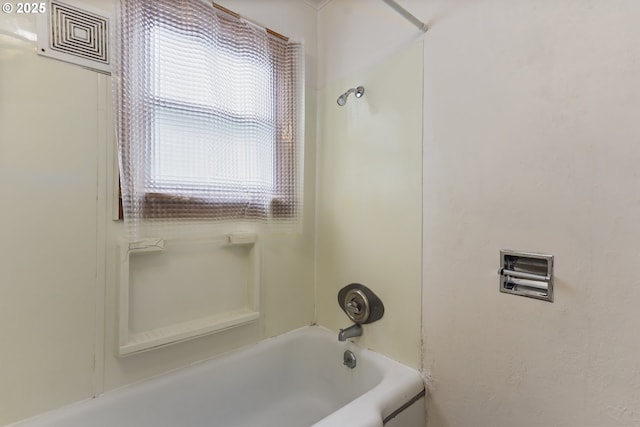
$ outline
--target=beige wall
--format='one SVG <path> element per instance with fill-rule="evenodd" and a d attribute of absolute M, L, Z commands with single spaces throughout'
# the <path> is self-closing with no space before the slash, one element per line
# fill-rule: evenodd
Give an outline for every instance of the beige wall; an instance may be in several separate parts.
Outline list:
<path fill-rule="evenodd" d="M 92 392 L 95 334 L 95 305 L 97 261 L 97 196 L 96 179 L 98 150 L 96 134 L 99 119 L 96 109 L 96 94 L 101 85 L 94 73 L 57 62 L 44 63 L 36 56 L 33 44 L 0 34 L 0 227 L 0 395 L 0 425 L 51 407 L 90 396 Z M 78 91 L 88 96 L 69 96 L 69 91 Z"/>
<path fill-rule="evenodd" d="M 272 2 L 265 8 L 262 1 L 229 0 L 220 3 L 286 35 L 305 40 L 308 73 L 305 168 L 305 205 L 304 234 L 296 236 L 275 235 L 262 239 L 262 315 L 261 322 L 125 358 L 116 358 L 116 310 L 117 273 L 116 244 L 123 233 L 121 223 L 112 222 L 114 147 L 110 78 L 69 64 L 37 56 L 34 42 L 23 38 L 35 32 L 35 17 L 0 14 L 0 198 L 0 341 L 0 426 L 50 409 L 226 351 L 312 322 L 314 317 L 313 300 L 314 268 L 316 91 L 315 86 L 316 40 L 316 10 L 305 3 Z M 114 2 L 96 0 L 91 3 L 104 9 L 112 8 Z M 182 284 L 158 283 L 159 287 Z"/>
<path fill-rule="evenodd" d="M 425 37 L 423 324 L 425 371 L 433 377 L 428 408 L 429 427 L 482 426 L 639 426 L 640 345 L 636 338 L 640 314 L 636 303 L 640 274 L 637 269 L 640 205 L 639 194 L 640 129 L 637 118 L 640 102 L 638 29 L 640 5 L 636 0 L 603 1 L 597 0 L 471 0 L 443 1 L 398 0 L 407 9 L 433 26 Z M 331 82 L 366 64 L 374 64 L 415 36 L 415 29 L 382 3 L 365 0 L 334 0 L 321 11 L 319 28 L 329 28 L 321 37 L 321 82 Z M 500 248 L 546 252 L 556 256 L 556 296 L 554 304 L 499 293 L 497 273 Z"/>
<path fill-rule="evenodd" d="M 402 52 L 350 77 L 328 85 L 321 91 L 320 116 L 321 129 L 318 153 L 318 183 L 317 280 L 316 302 L 318 323 L 336 330 L 350 326 L 351 322 L 338 306 L 337 294 L 342 287 L 354 282 L 365 284 L 380 297 L 386 307 L 382 320 L 364 326 L 364 335 L 356 340 L 362 345 L 383 353 L 416 368 L 420 367 L 421 232 L 422 74 L 422 43 L 417 43 Z M 337 105 L 336 100 L 348 87 L 365 86 L 365 95 L 358 100 L 352 94 L 343 108 Z"/>

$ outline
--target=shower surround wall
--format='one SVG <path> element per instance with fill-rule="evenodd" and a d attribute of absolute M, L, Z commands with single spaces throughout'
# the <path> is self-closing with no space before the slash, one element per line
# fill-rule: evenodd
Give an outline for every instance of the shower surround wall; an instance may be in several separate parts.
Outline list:
<path fill-rule="evenodd" d="M 402 52 L 350 77 L 330 84 L 322 90 L 320 109 L 320 142 L 318 146 L 318 186 L 317 279 L 316 302 L 318 324 L 337 330 L 353 324 L 339 307 L 336 297 L 340 288 L 356 281 L 370 287 L 384 303 L 385 313 L 382 319 L 363 326 L 364 332 L 357 342 L 416 368 L 420 367 L 421 234 L 422 108 L 422 43 L 417 43 Z M 365 86 L 365 94 L 360 98 L 350 96 L 345 106 L 339 106 L 335 99 L 349 87 Z"/>
<path fill-rule="evenodd" d="M 123 231 L 121 224 L 111 220 L 113 185 L 114 144 L 110 77 L 62 62 L 37 56 L 35 49 L 35 16 L 0 13 L 0 200 L 0 342 L 0 426 L 126 384 L 253 342 L 264 335 L 272 336 L 313 322 L 313 282 L 315 193 L 316 59 L 316 9 L 302 2 L 250 0 L 217 2 L 291 37 L 305 39 L 307 68 L 306 109 L 305 207 L 304 234 L 295 236 L 277 235 L 262 238 L 262 324 L 254 324 L 122 359 L 116 357 L 117 269 L 116 246 Z M 183 286 L 192 277 L 201 277 L 207 266 L 203 264 L 203 270 L 184 274 L 178 286 Z M 103 9 L 114 6 L 113 1 L 81 0 L 85 3 Z M 198 307 L 185 306 L 185 316 Z M 177 285 L 165 282 L 158 283 L 158 288 Z"/>
<path fill-rule="evenodd" d="M 635 0 L 602 1 L 598 0 L 458 0 L 398 0 L 405 8 L 432 25 L 425 37 L 424 192 L 424 298 L 423 307 L 425 368 L 433 377 L 428 408 L 429 427 L 496 426 L 640 426 L 640 342 L 638 338 L 640 287 L 638 261 L 640 234 L 640 121 L 640 44 L 640 3 Z M 341 78 L 368 63 L 374 63 L 416 36 L 416 30 L 383 4 L 366 0 L 334 0 L 320 11 L 321 82 Z M 555 303 L 551 303 L 498 293 L 499 250 L 503 248 L 543 252 L 555 255 Z"/>

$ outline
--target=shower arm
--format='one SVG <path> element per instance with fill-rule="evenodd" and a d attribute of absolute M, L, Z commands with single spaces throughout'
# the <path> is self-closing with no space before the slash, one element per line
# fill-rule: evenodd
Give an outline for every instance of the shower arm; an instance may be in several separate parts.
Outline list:
<path fill-rule="evenodd" d="M 421 21 L 401 6 L 394 0 L 381 0 L 385 3 L 392 8 L 410 22 L 414 25 L 422 32 L 426 32 L 429 28 L 427 24 Z"/>
<path fill-rule="evenodd" d="M 348 97 L 351 93 L 355 93 L 356 98 L 361 98 L 364 94 L 365 90 L 363 86 L 359 86 L 355 88 L 351 88 L 344 93 L 338 97 L 337 101 L 338 105 L 343 106 L 346 104 Z"/>

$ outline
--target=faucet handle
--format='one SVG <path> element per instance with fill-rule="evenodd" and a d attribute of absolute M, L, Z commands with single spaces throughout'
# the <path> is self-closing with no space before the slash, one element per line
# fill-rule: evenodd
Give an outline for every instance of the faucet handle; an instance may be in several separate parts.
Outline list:
<path fill-rule="evenodd" d="M 356 315 L 360 314 L 361 310 L 361 304 L 360 304 L 354 299 L 350 301 L 345 305 L 347 311 L 352 314 Z"/>

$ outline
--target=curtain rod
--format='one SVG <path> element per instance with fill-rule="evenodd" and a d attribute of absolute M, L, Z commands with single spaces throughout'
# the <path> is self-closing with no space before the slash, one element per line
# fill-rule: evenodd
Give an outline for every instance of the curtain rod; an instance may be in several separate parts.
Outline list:
<path fill-rule="evenodd" d="M 392 8 L 406 19 L 416 26 L 421 32 L 426 32 L 429 28 L 427 24 L 421 21 L 393 0 L 381 0 L 385 3 Z"/>
<path fill-rule="evenodd" d="M 420 31 L 425 32 L 429 29 L 428 25 L 417 18 L 401 6 L 394 0 L 381 0 L 417 27 Z M 289 41 L 289 38 L 268 28 L 262 26 L 248 19 L 240 17 L 241 15 L 212 1 L 211 3 L 213 7 L 238 19 L 244 19 L 259 27 L 264 28 L 266 32 L 285 41 Z"/>
<path fill-rule="evenodd" d="M 285 42 L 289 42 L 289 38 L 266 27 L 264 27 L 255 22 L 243 17 L 239 14 L 216 3 L 212 1 L 211 3 L 213 7 L 217 9 L 238 19 L 243 19 L 258 27 L 262 28 L 269 34 L 285 41 Z"/>

